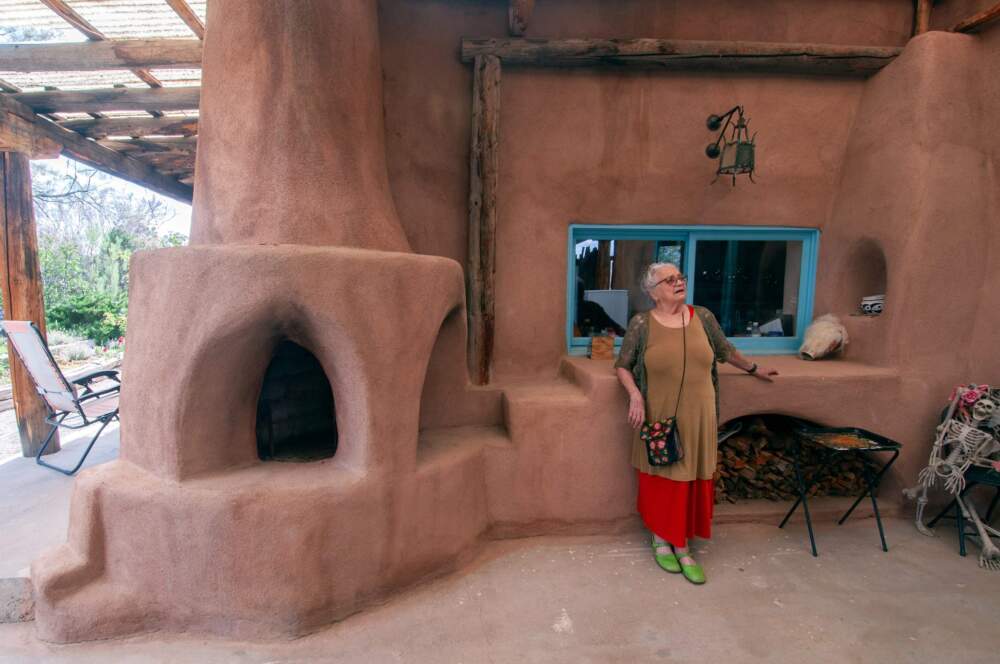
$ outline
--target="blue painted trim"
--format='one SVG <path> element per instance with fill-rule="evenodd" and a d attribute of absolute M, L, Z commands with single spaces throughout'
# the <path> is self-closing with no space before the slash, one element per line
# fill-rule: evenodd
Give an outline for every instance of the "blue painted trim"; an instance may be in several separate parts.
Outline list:
<path fill-rule="evenodd" d="M 698 240 L 787 241 L 802 241 L 802 261 L 800 270 L 799 299 L 796 315 L 796 335 L 792 337 L 730 337 L 730 341 L 741 352 L 757 355 L 782 354 L 795 354 L 801 345 L 805 329 L 812 320 L 819 248 L 820 233 L 818 229 L 801 227 L 678 225 L 663 226 L 643 225 L 611 225 L 569 224 L 567 246 L 568 265 L 567 274 L 566 336 L 568 350 L 571 355 L 586 354 L 589 343 L 589 337 L 573 337 L 573 326 L 576 289 L 575 248 L 577 243 L 584 240 L 677 240 L 685 242 L 685 271 L 689 281 L 689 298 L 694 299 L 694 279 L 696 272 L 696 245 Z M 616 342 L 616 348 L 622 343 L 619 338 Z"/>

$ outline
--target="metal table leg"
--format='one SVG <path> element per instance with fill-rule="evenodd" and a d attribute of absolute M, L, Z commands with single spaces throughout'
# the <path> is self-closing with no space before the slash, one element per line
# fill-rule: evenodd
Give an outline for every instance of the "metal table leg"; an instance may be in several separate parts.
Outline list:
<path fill-rule="evenodd" d="M 862 493 L 839 521 L 837 525 L 842 525 L 860 503 L 866 495 L 870 496 L 877 525 L 882 545 L 883 551 L 887 552 L 888 550 L 884 534 L 884 530 L 878 509 L 875 493 L 883 477 L 888 470 L 899 456 L 899 450 L 895 450 L 892 457 L 880 470 L 873 478 L 867 463 L 862 464 L 863 472 L 867 487 L 865 492 Z"/>
<path fill-rule="evenodd" d="M 818 558 L 818 553 L 807 500 L 807 492 L 815 482 L 820 473 L 811 478 L 808 486 L 804 483 L 800 465 L 800 444 L 796 443 L 793 455 L 793 464 L 795 472 L 797 487 L 799 491 L 799 497 L 779 524 L 779 528 L 783 528 L 800 503 L 803 505 L 807 528 L 810 540 L 812 555 Z"/>

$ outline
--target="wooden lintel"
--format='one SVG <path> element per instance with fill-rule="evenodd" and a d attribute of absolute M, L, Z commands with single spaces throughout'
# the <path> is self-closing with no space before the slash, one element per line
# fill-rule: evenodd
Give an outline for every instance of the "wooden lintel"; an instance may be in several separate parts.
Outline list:
<path fill-rule="evenodd" d="M 192 201 L 192 188 L 138 160 L 102 146 L 33 112 L 31 108 L 15 100 L 14 95 L 0 94 L 0 115 L 14 115 L 26 121 L 32 126 L 36 136 L 56 142 L 60 145 L 62 154 L 102 171 L 140 185 L 167 196 L 188 203 Z"/>
<path fill-rule="evenodd" d="M 61 121 L 59 125 L 88 137 L 100 139 L 110 136 L 129 136 L 136 137 L 156 135 L 169 135 L 192 136 L 197 134 L 198 128 L 198 117 L 163 117 L 157 118 L 141 117 L 125 118 L 86 119 Z"/>
<path fill-rule="evenodd" d="M 960 22 L 953 27 L 951 31 L 958 32 L 972 32 L 991 23 L 1000 19 L 1000 3 L 999 3 L 978 13 Z"/>
<path fill-rule="evenodd" d="M 698 41 L 655 39 L 575 39 L 553 40 L 525 39 L 462 39 L 461 56 L 463 62 L 471 62 L 478 56 L 496 56 L 505 65 L 528 65 L 549 67 L 600 66 L 650 68 L 668 70 L 678 70 L 846 75 L 870 75 L 888 64 L 903 51 L 897 47 L 848 46 L 822 44 Z"/>
<path fill-rule="evenodd" d="M 201 66 L 202 42 L 196 39 L 150 39 L 146 40 L 117 40 L 48 44 L 0 44 L 0 71 L 28 72 L 109 70 L 139 68 L 196 68 Z"/>
<path fill-rule="evenodd" d="M 9 320 L 25 320 L 33 322 L 45 337 L 45 319 L 42 283 L 37 248 L 37 232 L 34 218 L 30 169 L 27 155 L 16 153 L 2 153 L 0 157 L 0 291 L 2 295 L 4 316 Z M 34 456 L 41 447 L 50 429 L 45 420 L 49 411 L 35 390 L 33 380 L 8 343 L 8 355 L 11 372 L 13 401 L 23 456 Z M 60 450 L 57 436 L 50 443 L 47 451 L 54 452 Z"/>
<path fill-rule="evenodd" d="M 511 35 L 517 37 L 523 36 L 527 29 L 534 8 L 535 0 L 509 0 L 508 15 L 508 30 Z"/>
<path fill-rule="evenodd" d="M 472 136 L 471 141 L 467 283 L 469 320 L 469 349 L 470 371 L 476 384 L 486 384 L 490 381 L 495 324 L 495 303 L 494 296 L 498 173 L 501 63 L 497 57 L 488 55 L 476 57 L 474 63 Z"/>
<path fill-rule="evenodd" d="M 157 88 L 108 88 L 66 91 L 62 90 L 17 93 L 9 95 L 13 99 L 30 107 L 37 113 L 61 113 L 103 111 L 139 111 L 154 109 L 163 111 L 176 110 L 195 110 L 199 108 L 200 94 L 200 86 L 187 87 Z"/>

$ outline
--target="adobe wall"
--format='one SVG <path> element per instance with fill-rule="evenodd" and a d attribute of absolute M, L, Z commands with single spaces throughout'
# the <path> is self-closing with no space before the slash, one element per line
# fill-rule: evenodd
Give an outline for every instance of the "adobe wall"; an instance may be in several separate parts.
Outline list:
<path fill-rule="evenodd" d="M 885 433 L 910 444 L 912 451 L 901 458 L 896 475 L 910 479 L 925 462 L 937 416 L 953 385 L 967 382 L 996 383 L 1000 367 L 995 331 L 1000 324 L 1000 280 L 995 263 L 1000 248 L 998 159 L 1000 151 L 993 108 L 1000 99 L 1000 85 L 991 74 L 1000 62 L 1000 32 L 977 36 L 932 31 L 913 40 L 901 57 L 869 80 L 854 125 L 832 216 L 822 242 L 817 290 L 817 310 L 850 311 L 858 294 L 845 287 L 862 266 L 855 253 L 876 247 L 884 254 L 887 274 L 886 313 L 876 319 L 852 320 L 852 357 L 897 367 L 901 373 L 900 402 L 882 404 Z"/>
<path fill-rule="evenodd" d="M 500 174 L 498 230 L 495 377 L 501 381 L 554 375 L 565 350 L 565 289 L 567 228 L 570 223 L 746 224 L 824 227 L 831 206 L 849 132 L 865 83 L 860 79 L 777 76 L 739 76 L 506 68 L 502 75 Z M 450 256 L 465 265 L 466 245 L 471 69 L 457 58 L 461 37 L 506 37 L 506 2 L 426 2 L 415 0 L 382 0 L 380 10 L 388 163 L 393 194 L 408 240 L 416 252 Z M 548 0 L 537 4 L 527 36 L 538 38 L 651 36 L 684 39 L 790 41 L 903 46 L 912 27 L 911 1 L 837 3 L 769 0 L 751 3 L 641 0 L 617 2 Z M 735 188 L 721 180 L 713 185 L 714 165 L 702 152 L 713 137 L 703 124 L 707 115 L 724 111 L 737 103 L 745 104 L 753 130 L 759 131 L 758 185 L 742 181 Z"/>
<path fill-rule="evenodd" d="M 1000 320 L 1000 297 L 990 265 L 1000 246 L 997 227 L 1000 139 L 990 133 L 1000 85 L 988 76 L 1000 56 L 1000 30 L 987 38 L 931 33 L 912 41 L 899 59 L 867 82 L 831 79 L 517 71 L 505 73 L 498 319 L 504 320 L 497 362 L 506 378 L 561 372 L 565 380 L 474 389 L 464 383 L 464 297 L 460 267 L 448 258 L 464 259 L 469 72 L 456 58 L 460 35 L 502 35 L 505 3 L 383 2 L 387 164 L 406 239 L 421 255 L 372 251 L 364 234 L 339 238 L 350 247 L 249 245 L 263 238 L 222 233 L 239 227 L 234 217 L 217 217 L 199 246 L 161 250 L 137 257 L 132 282 L 120 460 L 83 472 L 75 488 L 67 543 L 34 561 L 40 638 L 64 642 L 160 629 L 260 637 L 299 635 L 352 613 L 430 575 L 458 567 L 479 539 L 572 529 L 605 531 L 634 517 L 634 474 L 628 466 L 624 396 L 608 363 L 562 359 L 566 224 L 575 220 L 814 225 L 824 229 L 816 310 L 850 311 L 861 283 L 854 265 L 884 257 L 888 313 L 857 328 L 852 356 L 869 362 L 808 363 L 783 357 L 784 387 L 775 389 L 727 367 L 723 371 L 723 419 L 759 411 L 801 414 L 832 425 L 839 418 L 892 435 L 908 444 L 902 477 L 912 477 L 941 401 L 955 381 L 993 377 L 1000 367 L 992 329 Z M 539 26 L 573 24 L 618 34 L 645 25 L 676 26 L 680 36 L 734 39 L 733 31 L 758 21 L 761 38 L 815 39 L 865 42 L 910 16 L 897 3 L 772 3 L 774 22 L 744 13 L 734 28 L 724 20 L 737 3 L 557 3 L 540 3 Z M 259 463 L 255 458 L 254 405 L 272 347 L 285 336 L 313 351 L 331 382 L 343 444 L 335 458 L 311 464 Z M 704 115 L 738 100 L 746 104 L 761 134 L 761 185 L 710 185 L 711 163 L 702 156 Z M 365 200 L 366 185 L 385 183 L 377 168 L 368 168 L 365 181 L 338 181 L 325 195 Z M 818 37 L 822 25 L 790 11 L 803 6 L 846 19 Z M 437 402 L 438 412 L 416 409 L 425 371 Z M 293 228 L 306 246 L 322 228 L 311 223 Z M 224 98 L 208 96 L 204 115 L 229 111 Z M 330 6 L 372 9 L 361 0 L 326 0 Z M 344 154 L 331 140 L 328 165 L 334 172 Z M 266 218 L 266 231 L 280 232 L 280 218 Z M 177 320 L 192 321 L 181 334 L 169 330 Z M 294 209 L 295 197 L 282 192 L 281 203 Z M 351 138 L 343 123 L 335 138 Z"/>

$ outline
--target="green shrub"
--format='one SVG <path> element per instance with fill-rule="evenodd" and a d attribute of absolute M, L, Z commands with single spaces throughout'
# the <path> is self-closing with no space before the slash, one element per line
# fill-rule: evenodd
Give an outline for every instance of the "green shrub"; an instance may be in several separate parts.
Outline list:
<path fill-rule="evenodd" d="M 67 330 L 86 339 L 92 340 L 98 344 L 104 344 L 125 334 L 125 315 L 127 303 L 125 296 L 92 292 L 74 296 L 49 308 L 46 317 L 48 323 L 54 327 Z"/>

